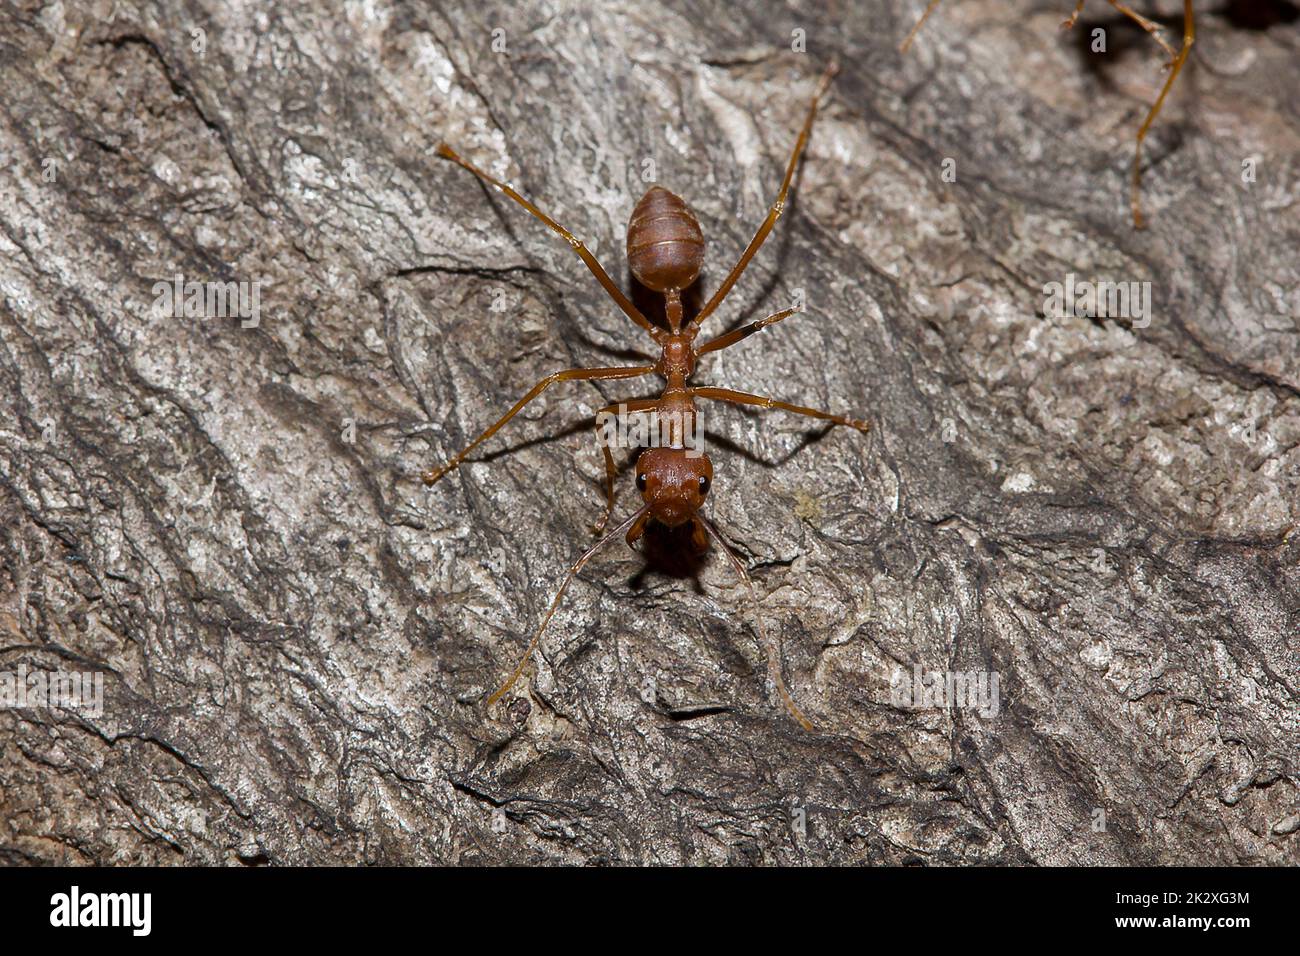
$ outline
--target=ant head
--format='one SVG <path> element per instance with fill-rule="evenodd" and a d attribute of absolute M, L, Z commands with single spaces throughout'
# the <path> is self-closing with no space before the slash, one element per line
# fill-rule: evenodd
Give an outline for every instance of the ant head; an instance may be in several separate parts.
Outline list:
<path fill-rule="evenodd" d="M 651 515 L 666 527 L 676 527 L 691 519 L 701 507 L 711 485 L 713 470 L 708 456 L 701 453 L 691 454 L 686 448 L 648 448 L 640 456 L 637 463 L 636 482 Z"/>

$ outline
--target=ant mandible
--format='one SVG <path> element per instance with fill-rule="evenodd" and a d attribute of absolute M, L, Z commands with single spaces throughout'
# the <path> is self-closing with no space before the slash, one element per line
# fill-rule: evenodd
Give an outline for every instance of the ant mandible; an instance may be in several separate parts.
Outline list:
<path fill-rule="evenodd" d="M 566 240 L 622 311 L 653 338 L 661 353 L 655 365 L 569 369 L 548 375 L 527 392 L 509 411 L 443 465 L 420 475 L 429 486 L 460 465 L 470 452 L 492 436 L 551 385 L 563 381 L 628 379 L 658 373 L 667 383 L 659 398 L 610 404 L 596 418 L 624 409 L 628 413 L 653 412 L 676 423 L 670 441 L 644 450 L 638 458 L 636 484 L 645 504 L 584 553 L 571 567 L 534 636 L 507 681 L 487 699 L 490 707 L 517 682 L 573 578 L 601 547 L 623 533 L 632 547 L 653 521 L 671 529 L 689 525 L 691 543 L 702 553 L 714 539 L 752 593 L 754 589 L 742 564 L 701 510 L 713 480 L 713 467 L 707 455 L 684 446 L 683 437 L 693 433 L 696 398 L 786 411 L 866 431 L 867 422 L 732 389 L 687 385 L 700 356 L 727 348 L 801 310 L 787 309 L 695 345 L 701 327 L 730 292 L 781 216 L 796 168 L 810 134 L 819 104 L 838 68 L 833 62 L 820 79 L 775 201 L 745 251 L 705 306 L 687 323 L 681 294 L 699 278 L 706 246 L 699 223 L 683 199 L 656 184 L 649 189 L 632 210 L 627 232 L 627 253 L 631 273 L 642 286 L 664 296 L 667 331 L 650 321 L 611 279 L 592 253 L 571 233 L 511 187 L 469 163 L 443 142 L 436 151 L 502 192 Z M 614 508 L 616 468 L 608 444 L 600 440 L 606 467 L 606 509 L 594 532 L 602 533 Z M 813 728 L 786 690 L 773 645 L 768 643 L 769 664 L 775 685 L 792 715 L 808 730 Z"/>

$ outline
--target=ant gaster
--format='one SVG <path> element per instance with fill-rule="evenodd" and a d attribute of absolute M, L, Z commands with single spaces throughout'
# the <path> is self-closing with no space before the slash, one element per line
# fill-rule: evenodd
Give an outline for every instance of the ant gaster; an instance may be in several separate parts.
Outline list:
<path fill-rule="evenodd" d="M 673 529 L 689 524 L 691 540 L 700 552 L 714 539 L 752 592 L 752 586 L 743 566 L 701 510 L 713 482 L 713 466 L 706 454 L 684 445 L 682 435 L 693 433 L 697 398 L 782 410 L 866 431 L 867 422 L 757 395 L 719 387 L 696 387 L 688 384 L 699 357 L 731 346 L 801 310 L 790 308 L 695 345 L 702 324 L 728 295 L 782 214 L 795 170 L 810 133 L 819 103 L 838 67 L 832 63 L 818 84 L 775 202 L 743 254 L 711 298 L 689 322 L 685 320 L 682 293 L 696 281 L 704 264 L 705 242 L 699 223 L 683 199 L 656 184 L 635 205 L 627 229 L 627 253 L 630 270 L 640 285 L 663 296 L 667 330 L 651 322 L 618 287 L 583 243 L 514 189 L 469 163 L 444 143 L 436 151 L 499 190 L 565 239 L 624 313 L 650 335 L 661 350 L 654 365 L 605 368 L 579 368 L 556 372 L 541 380 L 502 417 L 440 467 L 421 474 L 429 486 L 460 465 L 471 451 L 488 439 L 552 384 L 565 381 L 626 379 L 657 373 L 667 382 L 659 398 L 610 404 L 600 412 L 655 413 L 660 421 L 674 421 L 673 440 L 644 450 L 637 460 L 636 483 L 644 505 L 583 554 L 567 574 L 539 628 L 512 674 L 488 700 L 489 706 L 502 697 L 518 679 L 571 581 L 598 549 L 621 533 L 632 546 L 652 521 Z M 616 469 L 608 444 L 601 442 L 606 468 L 606 509 L 594 532 L 603 532 L 614 507 Z M 784 687 L 774 646 L 768 641 L 769 663 L 774 683 L 793 716 L 807 729 L 812 728 Z"/>

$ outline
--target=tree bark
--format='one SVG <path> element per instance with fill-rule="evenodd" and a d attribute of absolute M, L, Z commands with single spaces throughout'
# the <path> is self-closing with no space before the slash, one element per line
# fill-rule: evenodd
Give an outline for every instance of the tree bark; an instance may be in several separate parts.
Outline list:
<path fill-rule="evenodd" d="M 1300 397 L 1299 26 L 1287 2 L 1198 8 L 1198 44 L 1146 142 L 1145 232 L 1127 219 L 1133 136 L 1162 82 L 1160 50 L 1099 0 L 1064 34 L 1067 1 L 950 0 L 902 57 L 894 49 L 924 5 L 916 0 L 790 5 L 766 2 L 330 4 L 15 1 L 0 8 L 0 515 L 0 671 L 100 673 L 104 707 L 0 709 L 0 855 L 12 863 L 801 863 L 1276 864 L 1297 862 Z M 725 276 L 771 204 L 817 77 L 833 57 L 840 62 L 784 216 L 709 328 L 714 333 L 803 302 L 807 310 L 702 363 L 696 380 L 871 419 L 869 435 L 764 410 L 703 406 L 716 473 L 706 509 L 753 575 L 755 602 L 718 551 L 685 576 L 615 542 L 579 574 L 521 682 L 494 708 L 483 702 L 514 665 L 605 503 L 593 410 L 654 391 L 656 381 L 556 384 L 462 467 L 428 490 L 420 481 L 553 370 L 634 363 L 653 344 L 600 289 L 564 241 L 433 151 L 440 140 L 518 188 L 588 244 L 624 289 L 626 216 L 652 181 L 690 202 L 706 237 L 705 295 Z M 1059 316 L 1044 306 L 1067 280 L 1150 283 L 1146 313 Z M 189 316 L 159 300 L 177 276 L 261 296 L 243 315 Z M 997 682 L 996 706 L 928 706 L 900 692 L 931 672 Z M 786 714 L 768 679 L 762 633 L 778 640 L 786 683 L 817 729 L 806 733 Z M 1181 3 L 1147 3 L 1177 45 Z M 638 499 L 624 467 L 615 521 Z"/>

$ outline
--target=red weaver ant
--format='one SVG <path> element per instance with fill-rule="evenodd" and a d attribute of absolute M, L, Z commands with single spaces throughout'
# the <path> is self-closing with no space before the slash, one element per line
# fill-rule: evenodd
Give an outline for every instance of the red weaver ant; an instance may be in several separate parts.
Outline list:
<path fill-rule="evenodd" d="M 652 521 L 672 529 L 689 526 L 691 543 L 702 553 L 713 538 L 753 594 L 753 587 L 742 564 L 701 510 L 714 478 L 708 455 L 683 447 L 680 434 L 693 432 L 696 398 L 778 409 L 866 431 L 867 422 L 753 394 L 722 388 L 687 385 L 699 357 L 731 346 L 799 311 L 790 308 L 695 345 L 701 326 L 724 300 L 774 227 L 783 210 L 796 167 L 807 142 L 820 101 L 838 68 L 833 63 L 821 77 L 786 169 L 778 196 L 747 248 L 711 298 L 689 322 L 684 321 L 682 292 L 695 282 L 703 266 L 705 245 L 699 223 L 683 200 L 662 187 L 652 186 L 633 208 L 627 231 L 627 251 L 630 269 L 640 285 L 664 296 L 667 331 L 651 322 L 618 287 L 580 240 L 515 190 L 471 164 L 444 143 L 436 152 L 494 186 L 565 239 L 624 313 L 651 336 L 662 352 L 656 364 L 624 367 L 568 369 L 543 378 L 502 417 L 440 467 L 421 474 L 429 486 L 460 465 L 473 449 L 488 439 L 551 385 L 563 381 L 625 379 L 657 373 L 667 381 L 660 398 L 613 404 L 600 411 L 609 414 L 622 407 L 630 413 L 655 412 L 683 425 L 675 441 L 643 451 L 637 461 L 637 486 L 645 504 L 584 553 L 569 570 L 525 652 L 505 683 L 487 699 L 490 707 L 516 683 L 573 578 L 601 547 L 623 533 L 632 547 Z M 813 727 L 795 704 L 783 683 L 774 646 L 768 641 L 769 664 L 774 683 L 791 714 L 809 731 Z M 613 510 L 616 468 L 608 444 L 601 442 L 606 468 L 607 506 L 595 533 L 603 531 Z"/>

